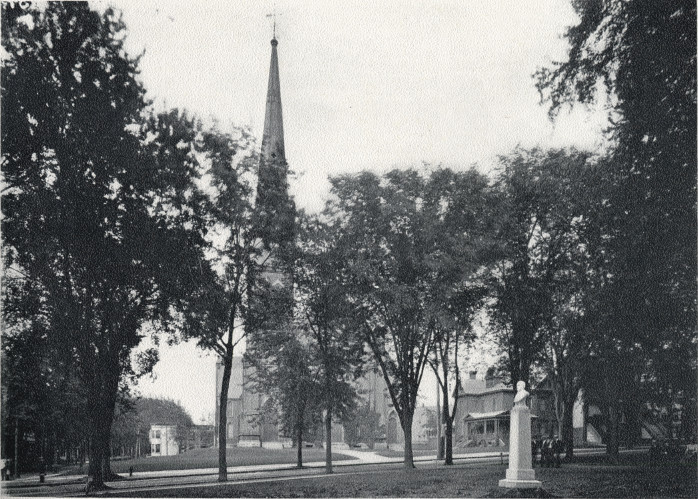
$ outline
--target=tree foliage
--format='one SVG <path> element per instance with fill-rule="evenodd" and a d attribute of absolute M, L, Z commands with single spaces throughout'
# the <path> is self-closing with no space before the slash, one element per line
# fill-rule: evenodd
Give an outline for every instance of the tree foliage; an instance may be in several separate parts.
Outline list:
<path fill-rule="evenodd" d="M 605 163 L 604 180 L 606 192 L 595 201 L 602 206 L 598 237 L 589 242 L 599 266 L 599 279 L 587 307 L 598 331 L 591 346 L 597 369 L 608 381 L 598 392 L 610 419 L 609 453 L 617 453 L 618 422 L 622 405 L 636 406 L 629 413 L 638 413 L 638 401 L 628 404 L 628 397 L 636 397 L 641 379 L 666 380 L 659 392 L 670 390 L 695 393 L 695 375 L 674 377 L 666 352 L 695 374 L 696 220 L 696 6 L 688 1 L 669 2 L 598 0 L 573 4 L 581 21 L 565 32 L 571 48 L 567 60 L 537 72 L 537 84 L 554 117 L 562 105 L 604 99 L 612 106 L 612 124 L 607 131 L 613 146 Z"/>
<path fill-rule="evenodd" d="M 2 65 L 2 129 L 4 190 L 3 207 L 3 236 L 5 265 L 21 296 L 36 296 L 31 309 L 7 311 L 6 317 L 45 320 L 45 334 L 55 337 L 56 354 L 74 367 L 85 389 L 90 447 L 90 473 L 98 486 L 109 473 L 109 436 L 120 383 L 131 370 L 130 352 L 140 342 L 142 326 L 147 323 L 162 332 L 195 293 L 199 280 L 208 276 L 199 264 L 200 228 L 187 205 L 189 188 L 196 172 L 190 148 L 181 147 L 181 134 L 191 132 L 186 118 L 176 113 L 149 116 L 144 90 L 137 77 L 139 60 L 129 57 L 124 50 L 125 25 L 111 8 L 100 15 L 83 3 L 70 2 L 32 8 L 19 16 L 8 3 L 3 5 L 3 46 L 8 55 Z"/>
<path fill-rule="evenodd" d="M 447 170 L 438 169 L 424 176 L 414 170 L 394 170 L 381 177 L 371 173 L 337 177 L 331 180 L 335 200 L 328 205 L 327 212 L 339 229 L 339 242 L 347 275 L 347 291 L 357 326 L 381 370 L 405 436 L 405 467 L 412 467 L 411 432 L 418 389 L 435 340 L 434 321 L 441 307 L 439 303 L 457 290 L 467 276 L 478 268 L 477 259 L 471 256 L 477 251 L 485 225 L 492 220 L 487 217 L 481 218 L 482 211 L 466 202 L 468 195 L 477 194 L 482 180 L 473 171 L 463 175 L 453 174 Z M 459 194 L 448 198 L 448 192 Z"/>
<path fill-rule="evenodd" d="M 299 331 L 307 341 L 307 346 L 317 368 L 321 391 L 319 395 L 325 418 L 326 472 L 331 473 L 332 428 L 333 418 L 339 421 L 347 419 L 356 407 L 356 394 L 353 382 L 360 373 L 364 359 L 363 343 L 353 329 L 352 305 L 348 301 L 344 285 L 346 281 L 342 263 L 342 255 L 337 245 L 338 240 L 336 228 L 314 217 L 304 217 L 300 223 L 296 264 L 294 274 L 297 322 Z"/>
<path fill-rule="evenodd" d="M 250 334 L 245 358 L 253 367 L 250 377 L 250 389 L 263 395 L 266 399 L 265 407 L 276 412 L 283 432 L 292 438 L 297 450 L 297 468 L 303 467 L 302 454 L 305 440 L 311 431 L 317 427 L 321 420 L 322 400 L 321 395 L 323 387 L 320 381 L 318 366 L 313 357 L 308 344 L 292 329 L 270 327 L 272 323 L 267 323 L 262 331 Z M 292 323 L 289 317 L 280 319 L 285 314 L 281 313 L 276 315 L 279 326 L 287 326 Z M 261 414 L 258 422 L 260 426 L 267 414 Z M 278 292 L 287 297 L 285 289 Z"/>

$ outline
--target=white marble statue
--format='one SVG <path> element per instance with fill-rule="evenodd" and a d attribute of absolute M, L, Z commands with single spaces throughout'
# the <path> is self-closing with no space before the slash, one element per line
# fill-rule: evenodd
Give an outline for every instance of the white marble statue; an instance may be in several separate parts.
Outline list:
<path fill-rule="evenodd" d="M 527 400 L 530 395 L 530 393 L 525 390 L 525 382 L 520 380 L 517 384 L 517 392 L 514 399 L 514 406 L 527 406 Z"/>
<path fill-rule="evenodd" d="M 527 404 L 527 400 L 530 395 L 525 389 L 525 382 L 519 381 L 517 385 L 517 392 L 514 399 L 514 405 L 510 412 L 510 430 L 509 465 L 506 471 L 506 478 L 499 481 L 499 486 L 509 488 L 537 488 L 541 486 L 541 482 L 535 479 L 535 473 L 532 466 L 531 437 L 531 417 L 530 410 Z"/>

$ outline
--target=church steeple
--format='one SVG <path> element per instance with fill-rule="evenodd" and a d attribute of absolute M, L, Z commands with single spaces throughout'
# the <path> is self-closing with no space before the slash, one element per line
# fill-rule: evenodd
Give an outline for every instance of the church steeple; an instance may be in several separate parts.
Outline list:
<path fill-rule="evenodd" d="M 282 110 L 280 90 L 279 67 L 277 50 L 278 42 L 274 35 L 271 41 L 272 48 L 266 105 L 266 109 L 260 157 L 256 204 L 259 235 L 267 248 L 288 246 L 294 240 L 295 205 L 288 191 L 288 167 L 285 155 Z M 281 254 L 274 255 L 277 260 L 283 259 Z"/>
<path fill-rule="evenodd" d="M 285 165 L 286 161 L 285 156 L 282 108 L 280 90 L 279 67 L 277 50 L 278 42 L 275 37 L 271 41 L 272 48 L 266 105 L 266 109 L 261 152 L 261 162 L 268 164 Z"/>

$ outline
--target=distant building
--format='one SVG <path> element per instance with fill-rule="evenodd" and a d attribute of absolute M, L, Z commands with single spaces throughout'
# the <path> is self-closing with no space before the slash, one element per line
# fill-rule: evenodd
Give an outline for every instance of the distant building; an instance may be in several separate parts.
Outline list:
<path fill-rule="evenodd" d="M 214 425 L 193 425 L 188 431 L 186 442 L 184 443 L 186 450 L 195 449 L 206 448 L 214 446 Z"/>
<path fill-rule="evenodd" d="M 455 445 L 461 447 L 503 447 L 509 444 L 509 432 L 510 410 L 513 406 L 514 394 L 512 387 L 504 384 L 501 378 L 493 377 L 478 380 L 476 371 L 471 371 L 467 379 L 463 380 L 459 389 L 457 413 L 454 423 Z M 552 392 L 547 385 L 542 384 L 531 392 L 532 437 L 536 438 L 556 434 L 557 422 L 552 401 Z"/>
<path fill-rule="evenodd" d="M 459 389 L 457 413 L 454 423 L 454 444 L 459 447 L 501 447 L 508 446 L 509 438 L 509 411 L 513 406 L 514 392 L 511 386 L 504 384 L 501 378 L 496 377 L 478 378 L 476 371 L 471 371 L 467 379 L 463 380 Z M 531 391 L 530 403 L 532 419 L 531 436 L 535 439 L 558 435 L 558 425 L 555 411 L 554 396 L 550 381 L 546 378 Z M 589 421 L 589 417 L 601 414 L 595 406 L 585 406 L 581 392 L 573 408 L 573 437 L 575 445 L 590 443 L 601 443 L 602 439 L 595 427 Z"/>
<path fill-rule="evenodd" d="M 177 440 L 177 425 L 170 425 L 152 424 L 150 430 L 149 437 L 151 448 L 151 456 L 169 456 L 179 454 L 179 444 Z"/>
<path fill-rule="evenodd" d="M 461 382 L 457 395 L 458 399 L 457 412 L 454 421 L 454 445 L 458 447 L 500 447 L 508 445 L 509 435 L 509 411 L 513 405 L 514 391 L 498 378 L 478 379 L 476 371 L 471 371 L 468 378 Z"/>
<path fill-rule="evenodd" d="M 255 391 L 251 380 L 252 368 L 245 365 L 243 357 L 234 357 L 228 394 L 227 407 L 227 446 L 279 448 L 292 446 L 291 439 L 285 437 L 281 428 L 277 422 L 277 414 L 266 396 Z M 378 415 L 378 434 L 360 442 L 381 448 L 401 449 L 404 444 L 404 435 L 382 374 L 378 368 L 368 370 L 355 383 L 360 402 Z M 415 409 L 412 428 L 413 444 L 424 446 L 436 446 L 436 408 L 420 406 Z M 214 441 L 218 446 L 219 396 L 222 386 L 223 365 L 219 361 L 216 366 L 216 411 Z M 333 423 L 332 436 L 333 447 L 338 448 L 346 447 L 344 427 L 340 422 Z M 307 437 L 324 443 L 324 425 L 309 433 Z"/>
<path fill-rule="evenodd" d="M 232 447 L 238 446 L 251 447 L 282 447 L 287 440 L 283 436 L 280 428 L 276 421 L 276 414 L 267 402 L 267 397 L 260 393 L 256 393 L 250 379 L 252 367 L 246 366 L 242 357 L 234 357 L 233 362 L 226 409 L 227 413 L 227 446 Z M 216 410 L 214 439 L 217 447 L 220 410 L 219 398 L 222 388 L 223 364 L 219 360 L 216 364 Z"/>

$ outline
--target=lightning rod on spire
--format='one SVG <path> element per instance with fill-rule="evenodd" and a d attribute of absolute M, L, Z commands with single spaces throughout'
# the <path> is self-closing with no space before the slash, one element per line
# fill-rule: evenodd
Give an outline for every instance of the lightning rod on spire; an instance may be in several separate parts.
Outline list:
<path fill-rule="evenodd" d="M 267 18 L 272 18 L 273 20 L 273 39 L 276 39 L 275 33 L 276 31 L 276 20 L 277 14 L 276 9 L 276 5 L 274 5 L 273 12 L 269 14 L 266 15 Z"/>

